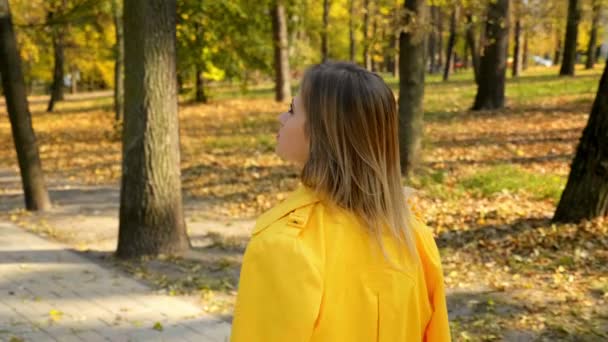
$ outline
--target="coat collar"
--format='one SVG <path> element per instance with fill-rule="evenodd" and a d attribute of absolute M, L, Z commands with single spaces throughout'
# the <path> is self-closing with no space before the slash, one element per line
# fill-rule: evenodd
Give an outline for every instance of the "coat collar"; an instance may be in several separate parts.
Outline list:
<path fill-rule="evenodd" d="M 258 218 L 253 232 L 254 234 L 265 228 L 274 222 L 290 213 L 291 212 L 297 209 L 320 201 L 320 200 L 313 190 L 301 184 L 300 184 L 297 189 L 290 194 L 285 200 L 264 213 Z"/>

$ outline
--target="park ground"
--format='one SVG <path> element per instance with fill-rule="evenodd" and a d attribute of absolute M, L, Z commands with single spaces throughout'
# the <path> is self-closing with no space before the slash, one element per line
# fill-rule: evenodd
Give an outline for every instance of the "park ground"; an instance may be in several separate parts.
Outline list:
<path fill-rule="evenodd" d="M 422 168 L 408 184 L 418 189 L 417 204 L 434 233 L 442 255 L 452 332 L 454 340 L 565 341 L 595 341 L 608 339 L 608 221 L 600 219 L 579 224 L 551 224 L 551 218 L 567 178 L 573 154 L 591 108 L 601 72 L 599 67 L 592 71 L 578 70 L 574 78 L 558 78 L 556 68 L 532 69 L 507 83 L 507 109 L 491 112 L 469 112 L 476 89 L 470 73 L 455 74 L 448 83 L 430 75 L 425 92 L 425 120 Z M 273 102 L 271 85 L 251 89 L 245 94 L 239 93 L 238 86 L 218 86 L 210 89 L 214 100 L 205 105 L 182 101 L 180 106 L 182 173 L 188 231 L 194 248 L 181 258 L 168 256 L 124 262 L 111 257 L 116 245 L 121 148 L 119 126 L 114 123 L 111 92 L 68 95 L 66 101 L 58 103 L 56 113 L 45 113 L 47 97 L 31 96 L 30 103 L 43 164 L 56 208 L 47 213 L 33 214 L 24 211 L 8 117 L 3 109 L 0 122 L 0 220 L 9 221 L 43 236 L 63 243 L 109 267 L 123 270 L 170 296 L 180 296 L 197 302 L 203 309 L 229 321 L 236 293 L 241 257 L 256 216 L 284 198 L 297 183 L 297 172 L 273 155 L 277 125 L 276 116 L 288 106 Z M 396 90 L 397 82 L 387 76 L 387 81 Z"/>

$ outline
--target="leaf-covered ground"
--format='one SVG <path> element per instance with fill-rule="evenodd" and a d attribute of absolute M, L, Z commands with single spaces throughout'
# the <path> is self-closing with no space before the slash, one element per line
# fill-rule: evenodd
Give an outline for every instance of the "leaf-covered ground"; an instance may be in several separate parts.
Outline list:
<path fill-rule="evenodd" d="M 424 165 L 409 183 L 419 189 L 418 204 L 435 233 L 442 254 L 447 286 L 450 290 L 449 305 L 453 337 L 457 340 L 607 340 L 608 332 L 608 222 L 600 219 L 576 225 L 554 225 L 549 222 L 566 180 L 571 159 L 593 101 L 600 71 L 577 70 L 576 78 L 557 78 L 557 69 L 531 70 L 518 80 L 508 80 L 506 109 L 495 112 L 469 112 L 475 90 L 470 74 L 458 74 L 445 84 L 430 76 L 425 94 Z M 186 194 L 188 224 L 195 249 L 184 258 L 167 257 L 133 262 L 118 262 L 102 253 L 103 258 L 154 284 L 170 294 L 196 296 L 209 311 L 229 314 L 235 294 L 241 257 L 252 218 L 282 199 L 297 183 L 297 173 L 273 154 L 278 114 L 286 105 L 274 103 L 270 94 L 262 89 L 253 97 L 221 99 L 205 105 L 183 103 L 180 108 L 183 187 Z M 73 244 L 76 248 L 107 251 L 113 244 L 95 246 L 95 234 L 104 235 L 103 226 L 114 240 L 116 235 L 115 202 L 120 171 L 120 135 L 114 124 L 109 93 L 72 96 L 57 105 L 57 113 L 44 113 L 45 97 L 31 97 L 34 125 L 39 140 L 43 165 L 54 186 L 81 189 L 68 196 L 86 198 L 80 208 L 64 195 L 63 208 L 47 215 L 30 215 L 16 210 L 17 204 L 0 206 L 6 217 L 28 228 Z M 17 170 L 7 116 L 2 110 L 0 124 L 0 168 Z M 99 224 L 97 211 L 80 209 L 96 199 L 108 205 L 105 224 Z M 15 187 L 2 186 L 0 197 L 15 200 Z M 91 237 L 78 226 L 90 227 Z M 221 89 L 216 90 L 217 98 L 222 97 Z"/>

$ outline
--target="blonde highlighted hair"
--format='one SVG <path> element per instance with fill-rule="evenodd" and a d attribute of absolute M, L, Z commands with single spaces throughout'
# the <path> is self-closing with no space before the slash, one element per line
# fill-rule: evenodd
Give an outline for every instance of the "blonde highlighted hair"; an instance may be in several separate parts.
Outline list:
<path fill-rule="evenodd" d="M 382 237 L 386 233 L 405 246 L 412 256 L 416 255 L 411 222 L 412 216 L 407 205 L 401 182 L 401 171 L 398 132 L 398 114 L 393 93 L 380 76 L 351 63 L 329 62 L 313 66 L 306 71 L 301 84 L 300 95 L 307 117 L 305 126 L 310 142 L 310 156 L 302 171 L 301 178 L 303 184 L 313 189 L 334 203 L 355 213 L 375 237 L 386 255 Z"/>

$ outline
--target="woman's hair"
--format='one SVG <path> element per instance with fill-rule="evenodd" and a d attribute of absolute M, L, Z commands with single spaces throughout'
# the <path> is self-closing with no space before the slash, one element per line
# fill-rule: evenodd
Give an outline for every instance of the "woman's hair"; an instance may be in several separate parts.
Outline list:
<path fill-rule="evenodd" d="M 300 97 L 307 115 L 305 129 L 310 139 L 310 156 L 302 171 L 301 178 L 303 184 L 313 189 L 332 202 L 355 213 L 377 239 L 386 257 L 382 236 L 386 232 L 398 242 L 406 246 L 412 256 L 416 255 L 411 225 L 412 219 L 402 188 L 398 130 L 398 116 L 395 99 L 392 91 L 379 76 L 352 63 L 330 62 L 313 66 L 306 71 L 301 84 Z"/>

